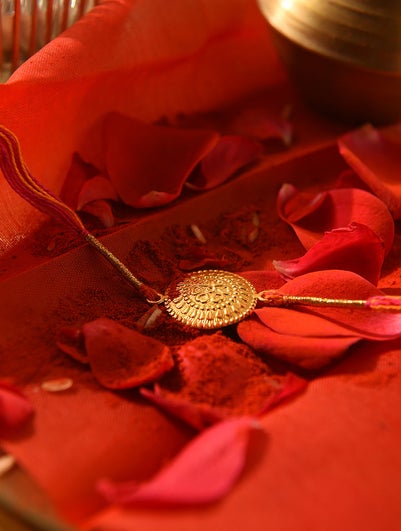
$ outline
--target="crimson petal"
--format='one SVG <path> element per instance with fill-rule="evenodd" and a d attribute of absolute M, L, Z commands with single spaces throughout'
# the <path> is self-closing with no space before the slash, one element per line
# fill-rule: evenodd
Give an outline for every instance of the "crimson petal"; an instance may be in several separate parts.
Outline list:
<path fill-rule="evenodd" d="M 0 383 L 0 434 L 7 434 L 19 428 L 33 416 L 33 408 L 28 400 L 19 390 L 12 386 L 5 383 Z"/>
<path fill-rule="evenodd" d="M 123 389 L 136 387 L 158 379 L 162 374 L 171 369 L 174 364 L 170 349 L 159 341 L 128 328 L 110 319 L 100 318 L 83 325 L 86 349 L 93 374 L 100 384 L 110 389 Z"/>
<path fill-rule="evenodd" d="M 261 155 L 262 149 L 261 145 L 257 142 L 248 138 L 236 135 L 226 135 L 221 138 L 210 152 L 206 154 L 199 164 L 199 166 L 187 182 L 187 186 L 196 190 L 208 190 L 221 184 L 234 175 L 237 170 L 254 161 Z"/>
<path fill-rule="evenodd" d="M 140 484 L 134 481 L 115 483 L 109 480 L 102 480 L 98 482 L 97 489 L 109 502 L 126 505 L 174 506 L 210 503 L 220 499 L 229 492 L 240 476 L 246 463 L 248 448 L 252 431 L 262 429 L 253 418 L 245 417 L 239 417 L 222 422 L 204 431 L 191 441 L 170 463 L 148 482 Z"/>
<path fill-rule="evenodd" d="M 219 137 L 217 133 L 209 131 L 185 129 L 148 124 L 119 114 L 111 114 L 104 120 L 104 148 L 100 156 L 104 157 L 104 161 L 96 161 L 95 165 L 100 168 L 105 167 L 110 180 L 123 202 L 134 207 L 144 208 L 160 206 L 169 202 L 178 197 L 187 178 L 198 162 L 212 149 Z"/>
<path fill-rule="evenodd" d="M 399 175 L 399 170 L 401 163 L 401 138 L 398 130 L 398 142 L 388 137 L 370 125 L 366 125 L 339 138 L 339 150 L 344 159 L 373 192 L 386 204 L 396 220 L 401 218 L 401 183 Z"/>
<path fill-rule="evenodd" d="M 114 214 L 110 205 L 107 201 L 99 199 L 86 204 L 80 209 L 85 212 L 90 214 L 95 217 L 101 222 L 104 227 L 109 228 L 114 226 L 115 222 Z"/>
<path fill-rule="evenodd" d="M 85 349 L 84 336 L 81 328 L 75 327 L 65 327 L 60 329 L 57 335 L 56 342 L 59 349 L 70 356 L 75 360 L 85 364 L 89 364 L 89 359 Z"/>
<path fill-rule="evenodd" d="M 359 223 L 367 226 L 377 234 L 383 241 L 386 254 L 391 248 L 394 237 L 394 221 L 386 205 L 374 195 L 364 190 L 356 188 L 344 188 L 316 194 L 312 193 L 300 192 L 292 185 L 283 185 L 278 195 L 277 202 L 278 213 L 282 219 L 291 225 L 304 247 L 308 250 L 323 237 L 323 233 L 334 229 L 346 227 L 353 222 Z"/>
<path fill-rule="evenodd" d="M 293 129 L 291 122 L 282 117 L 274 117 L 270 111 L 262 107 L 256 107 L 254 108 L 247 108 L 243 110 L 233 119 L 229 125 L 229 129 L 237 134 L 264 141 L 274 139 L 282 141 L 285 146 L 289 147 L 292 143 Z"/>
<path fill-rule="evenodd" d="M 274 268 L 281 273 L 286 280 L 309 272 L 327 269 L 342 269 L 352 271 L 362 276 L 376 285 L 379 279 L 384 259 L 384 250 L 383 243 L 377 235 L 368 227 L 359 223 L 352 223 L 347 227 L 336 229 L 325 233 L 323 237 L 300 258 L 284 261 L 273 261 Z"/>
<path fill-rule="evenodd" d="M 101 175 L 97 175 L 84 182 L 78 196 L 77 203 L 77 209 L 80 210 L 87 204 L 97 200 L 107 199 L 114 200 L 118 200 L 118 196 L 112 184 L 108 179 Z"/>

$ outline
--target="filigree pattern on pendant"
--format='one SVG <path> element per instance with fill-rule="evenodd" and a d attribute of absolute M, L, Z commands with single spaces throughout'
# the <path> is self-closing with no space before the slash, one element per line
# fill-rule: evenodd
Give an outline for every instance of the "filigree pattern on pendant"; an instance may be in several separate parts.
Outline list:
<path fill-rule="evenodd" d="M 215 270 L 205 270 L 191 273 L 175 284 L 169 287 L 166 294 L 164 303 L 169 314 L 176 319 L 193 327 L 211 329 L 223 327 L 240 321 L 252 312 L 256 304 L 256 292 L 252 284 L 239 275 L 230 272 Z"/>

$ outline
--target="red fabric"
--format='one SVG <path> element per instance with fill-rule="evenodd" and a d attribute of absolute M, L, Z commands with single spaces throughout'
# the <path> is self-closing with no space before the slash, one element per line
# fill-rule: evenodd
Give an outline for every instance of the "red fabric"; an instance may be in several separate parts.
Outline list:
<path fill-rule="evenodd" d="M 264 21 L 253 2 L 240 0 L 228 4 L 226 0 L 198 0 L 193 4 L 175 0 L 166 11 L 163 1 L 120 0 L 116 2 L 104 2 L 24 64 L 0 90 L 0 110 L 2 123 L 18 135 L 29 167 L 39 180 L 55 192 L 59 191 L 72 157 L 104 114 L 113 110 L 148 121 L 154 121 L 165 115 L 194 112 L 229 103 L 282 77 L 269 41 Z M 23 233 L 33 231 L 41 218 L 1 182 L 0 195 L 0 222 L 2 229 L 1 247 L 3 252 Z"/>

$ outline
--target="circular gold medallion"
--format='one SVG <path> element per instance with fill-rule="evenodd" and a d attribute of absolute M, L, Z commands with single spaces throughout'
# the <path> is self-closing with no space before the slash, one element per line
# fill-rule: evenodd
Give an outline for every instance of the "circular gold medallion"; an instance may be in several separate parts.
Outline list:
<path fill-rule="evenodd" d="M 239 322 L 252 312 L 257 302 L 256 291 L 252 284 L 247 280 L 239 275 L 229 272 L 217 270 L 204 270 L 191 273 L 184 277 L 176 283 L 169 286 L 165 295 L 164 304 L 169 314 L 174 318 L 192 327 L 210 329 L 215 329 Z"/>

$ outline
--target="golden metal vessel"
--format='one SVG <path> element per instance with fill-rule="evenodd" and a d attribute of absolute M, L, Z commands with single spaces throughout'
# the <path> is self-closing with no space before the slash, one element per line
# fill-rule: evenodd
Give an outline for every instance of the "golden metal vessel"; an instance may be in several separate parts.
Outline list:
<path fill-rule="evenodd" d="M 258 0 L 260 8 L 269 23 L 278 52 L 296 85 L 304 97 L 315 106 L 341 119 L 346 119 L 355 123 L 369 121 L 376 123 L 390 123 L 401 119 L 401 1 L 394 0 Z"/>

